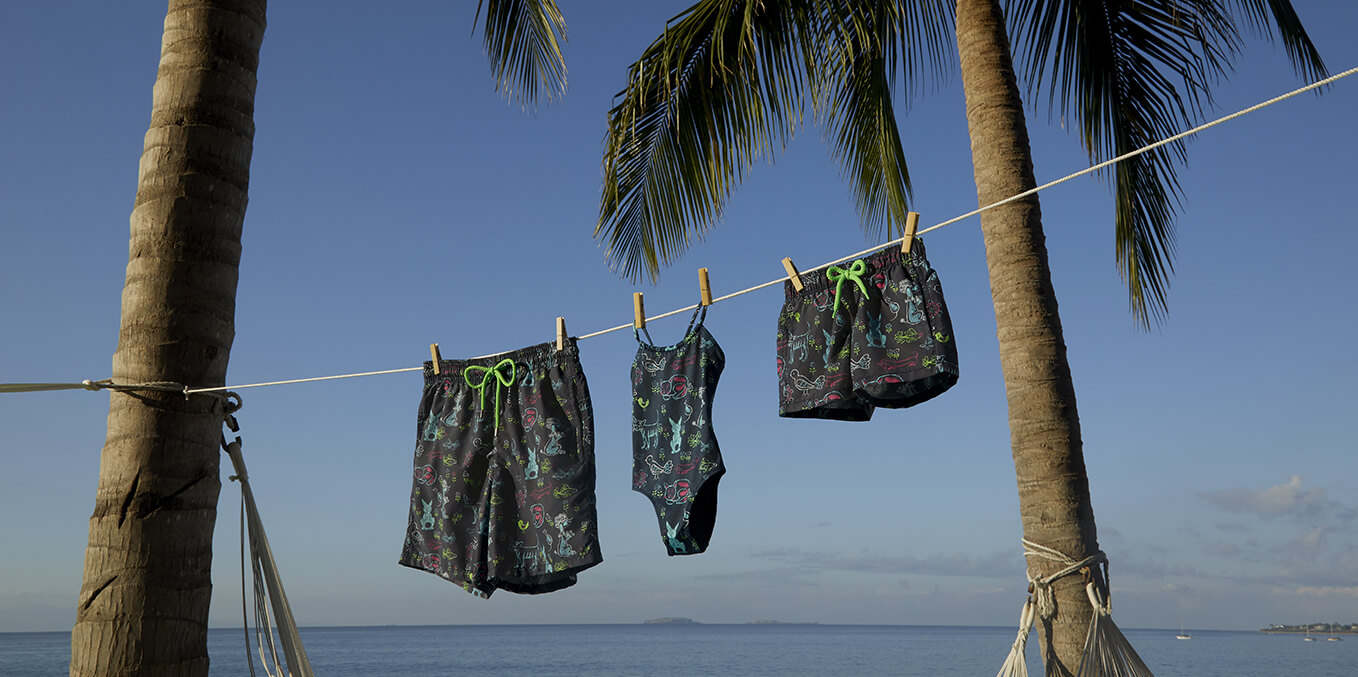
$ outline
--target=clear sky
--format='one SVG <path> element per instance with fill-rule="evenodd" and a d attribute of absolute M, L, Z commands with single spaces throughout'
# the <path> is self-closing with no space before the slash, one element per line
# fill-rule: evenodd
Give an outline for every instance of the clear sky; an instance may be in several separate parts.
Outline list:
<path fill-rule="evenodd" d="M 473 24 L 473 3 L 404 3 L 375 15 L 372 2 L 273 3 L 259 69 L 255 144 L 229 384 L 419 366 L 436 340 L 446 358 L 482 355 L 551 340 L 557 314 L 579 335 L 630 321 L 632 290 L 645 290 L 651 314 L 697 301 L 696 268 L 709 267 L 717 296 L 778 277 L 784 255 L 806 268 L 874 245 L 861 232 L 849 192 L 812 126 L 771 164 L 756 165 L 718 226 L 655 286 L 635 287 L 608 270 L 591 233 L 597 217 L 604 115 L 631 62 L 684 3 L 568 2 L 570 89 L 564 102 L 527 115 L 496 96 Z M 630 491 L 630 331 L 580 343 L 596 413 L 599 520 L 604 561 L 564 592 L 478 599 L 434 576 L 397 565 L 407 518 L 420 377 L 415 373 L 245 390 L 240 422 L 254 489 L 295 611 L 302 625 L 632 622 L 671 614 L 707 621 L 1012 625 L 1025 590 L 1015 481 L 982 242 L 975 218 L 926 235 L 930 257 L 944 284 L 959 346 L 962 381 L 945 395 L 911 410 L 880 410 L 868 424 L 777 418 L 773 333 L 782 293 L 772 288 L 713 306 L 707 323 L 729 358 L 712 417 L 727 466 L 712 547 L 702 556 L 667 558 L 648 499 Z M 1358 466 L 1353 462 L 1357 323 L 1352 287 L 1358 76 L 1205 132 L 1190 144 L 1169 321 L 1149 334 L 1135 330 L 1114 265 L 1112 204 L 1106 183 L 1086 177 L 1042 193 L 1043 217 L 1075 382 L 1100 543 L 1111 559 L 1115 619 L 1124 627 L 1257 628 L 1272 623 L 1358 620 Z M 159 51 L 164 4 L 8 3 L 0 13 L 0 229 L 0 383 L 106 378 L 117 335 L 131 209 Z M 107 414 L 107 394 L 72 391 L 0 397 L 0 631 L 64 630 L 72 626 Z M 960 85 L 956 78 L 916 101 L 901 123 L 923 227 L 977 207 Z M 1216 90 L 1218 111 L 1227 113 L 1300 86 L 1280 48 L 1253 37 L 1234 77 Z M 239 625 L 238 486 L 224 484 L 216 533 L 212 625 Z M 1358 65 L 1358 4 L 1295 1 L 1332 72 Z M 1087 167 L 1078 142 L 1036 96 L 1029 118 L 1039 182 Z M 684 320 L 653 322 L 656 342 L 679 337 Z"/>

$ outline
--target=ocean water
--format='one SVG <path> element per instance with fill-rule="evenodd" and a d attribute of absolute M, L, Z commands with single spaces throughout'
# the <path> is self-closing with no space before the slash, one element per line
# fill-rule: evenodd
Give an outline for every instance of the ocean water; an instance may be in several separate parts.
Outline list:
<path fill-rule="evenodd" d="M 302 636 L 317 675 L 324 677 L 361 677 L 390 675 L 563 676 L 713 675 L 948 676 L 990 677 L 998 671 L 1015 636 L 1015 628 L 930 626 L 749 625 L 696 624 L 692 625 L 544 625 L 329 627 L 303 628 Z M 1123 631 L 1156 676 L 1228 677 L 1257 676 L 1353 677 L 1358 674 L 1358 635 L 1339 642 L 1303 642 L 1301 636 L 1224 631 L 1194 631 L 1192 641 L 1175 640 L 1176 630 L 1129 630 Z M 69 633 L 0 633 L 0 675 L 32 677 L 67 674 Z M 249 675 L 241 629 L 214 629 L 208 634 L 213 676 Z M 1029 642 L 1029 675 L 1042 675 L 1034 634 Z"/>

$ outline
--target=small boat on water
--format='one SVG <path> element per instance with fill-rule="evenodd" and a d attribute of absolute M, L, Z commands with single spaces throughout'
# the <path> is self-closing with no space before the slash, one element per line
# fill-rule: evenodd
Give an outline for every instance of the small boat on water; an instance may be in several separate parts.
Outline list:
<path fill-rule="evenodd" d="M 1306 636 L 1304 637 L 1304 641 L 1309 642 L 1313 642 L 1317 640 L 1315 638 L 1311 636 L 1309 629 L 1308 630 Z"/>
<path fill-rule="evenodd" d="M 1328 638 L 1327 641 L 1342 641 L 1342 638 L 1336 636 L 1332 633 Z"/>
<path fill-rule="evenodd" d="M 1192 638 L 1190 634 L 1186 633 L 1181 622 L 1181 627 L 1180 634 L 1176 635 L 1176 639 L 1183 640 L 1191 640 Z"/>

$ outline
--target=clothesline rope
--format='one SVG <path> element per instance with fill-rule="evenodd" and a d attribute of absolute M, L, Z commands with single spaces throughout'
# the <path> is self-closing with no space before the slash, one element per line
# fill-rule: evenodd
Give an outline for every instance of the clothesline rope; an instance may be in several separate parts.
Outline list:
<path fill-rule="evenodd" d="M 1044 184 L 917 231 L 917 236 L 951 225 L 990 210 L 1025 198 L 1057 185 L 1094 172 L 1221 124 L 1358 73 L 1358 66 L 1246 108 Z M 421 371 L 423 366 L 324 376 L 216 387 L 194 388 L 180 386 L 185 395 L 216 393 L 223 391 Z M 94 382 L 88 380 L 80 384 L 0 384 L 0 393 L 83 388 L 91 389 L 91 383 L 110 389 L 135 389 L 139 386 L 113 384 L 111 380 Z M 900 237 L 800 272 L 806 275 L 868 254 L 903 241 Z M 712 304 L 725 301 L 781 283 L 791 278 L 785 276 L 713 299 Z M 633 323 L 627 323 L 578 336 L 576 340 L 583 340 L 631 328 Z M 694 304 L 646 318 L 647 322 L 662 319 L 697 309 L 698 304 Z M 503 353 L 496 353 L 472 359 L 490 358 Z"/>

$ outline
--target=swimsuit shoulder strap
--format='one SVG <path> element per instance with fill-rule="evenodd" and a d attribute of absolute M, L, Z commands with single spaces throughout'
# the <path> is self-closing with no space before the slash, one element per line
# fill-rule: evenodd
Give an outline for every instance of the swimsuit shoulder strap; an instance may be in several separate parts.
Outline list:
<path fill-rule="evenodd" d="M 643 327 L 640 331 L 645 332 L 647 339 L 645 343 L 649 345 L 653 345 L 654 343 L 653 339 L 650 337 L 648 329 Z M 639 344 L 643 343 L 642 342 L 638 330 L 634 323 L 633 328 L 634 336 Z"/>
<path fill-rule="evenodd" d="M 706 315 L 707 306 L 699 304 L 692 317 L 685 333 L 685 337 L 689 336 L 702 326 Z"/>

